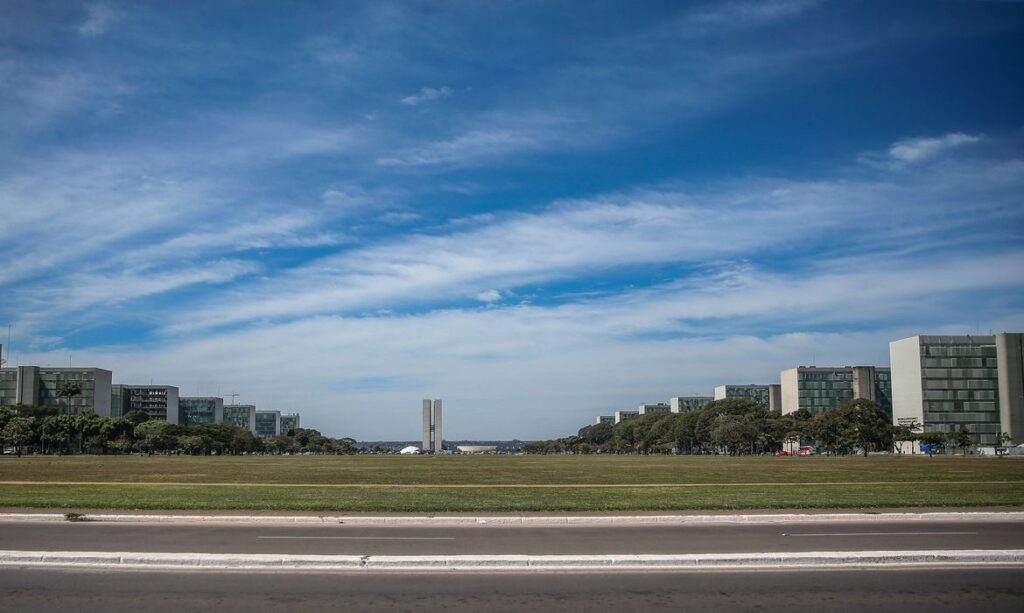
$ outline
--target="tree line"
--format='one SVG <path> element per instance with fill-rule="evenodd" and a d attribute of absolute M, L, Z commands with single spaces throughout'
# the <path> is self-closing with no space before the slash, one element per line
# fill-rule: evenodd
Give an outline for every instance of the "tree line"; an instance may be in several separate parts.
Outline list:
<path fill-rule="evenodd" d="M 0 407 L 0 443 L 20 456 L 24 453 L 53 454 L 124 454 L 136 452 L 151 454 L 167 454 L 174 453 L 194 455 L 261 453 L 283 454 L 294 453 L 353 454 L 359 450 L 352 438 L 331 439 L 312 429 L 297 428 L 283 435 L 263 438 L 254 436 L 249 430 L 230 423 L 204 424 L 190 426 L 173 424 L 160 420 L 151 419 L 143 412 L 133 411 L 122 417 L 104 417 L 88 412 L 71 415 L 60 414 L 57 408 L 19 405 L 11 407 Z"/>
<path fill-rule="evenodd" d="M 756 401 L 738 398 L 712 401 L 703 408 L 682 413 L 660 413 L 644 415 L 613 425 L 602 423 L 584 427 L 573 436 L 527 444 L 526 453 L 726 454 L 733 455 L 778 454 L 793 441 L 813 444 L 818 452 L 837 455 L 901 450 L 897 443 L 919 441 L 938 447 L 966 450 L 972 445 L 970 433 L 966 428 L 947 434 L 920 431 L 920 424 L 892 425 L 890 416 L 874 401 L 858 399 L 832 410 L 813 416 L 804 409 L 785 415 L 772 411 Z"/>

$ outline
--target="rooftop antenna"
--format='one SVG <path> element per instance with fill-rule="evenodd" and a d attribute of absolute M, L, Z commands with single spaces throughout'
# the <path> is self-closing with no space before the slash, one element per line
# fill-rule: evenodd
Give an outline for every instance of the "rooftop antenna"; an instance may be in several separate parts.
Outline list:
<path fill-rule="evenodd" d="M 6 365 L 9 361 L 10 357 L 11 335 L 11 324 L 8 325 L 7 346 L 6 345 L 7 353 L 7 359 L 4 358 L 1 350 L 0 352 L 0 366 Z"/>
<path fill-rule="evenodd" d="M 234 405 L 235 403 L 235 399 L 241 394 L 235 393 L 231 393 L 229 394 L 225 394 L 226 397 L 230 397 L 231 399 L 231 403 L 229 404 Z"/>

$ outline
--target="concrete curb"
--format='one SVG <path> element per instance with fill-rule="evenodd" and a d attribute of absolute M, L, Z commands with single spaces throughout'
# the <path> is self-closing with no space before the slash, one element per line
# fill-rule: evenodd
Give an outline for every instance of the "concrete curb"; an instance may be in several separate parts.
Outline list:
<path fill-rule="evenodd" d="M 0 566 L 194 570 L 205 569 L 360 571 L 472 571 L 667 570 L 760 569 L 931 566 L 1024 566 L 1024 550 L 930 550 L 922 551 L 792 552 L 772 553 L 645 555 L 528 555 L 382 556 L 252 554 L 93 552 L 58 552 L 0 551 Z"/>
<path fill-rule="evenodd" d="M 772 514 L 698 515 L 605 515 L 583 516 L 305 516 L 235 515 L 137 514 L 84 514 L 79 521 L 102 522 L 200 524 L 214 524 L 218 523 L 267 525 L 278 524 L 341 524 L 359 526 L 505 526 L 540 526 L 563 525 L 595 526 L 604 525 L 691 525 L 724 524 L 804 524 L 846 522 L 850 523 L 899 522 L 933 522 L 982 521 L 1013 522 L 1024 521 L 1024 512 L 1005 512 L 843 513 L 794 513 Z M 66 521 L 63 513 L 0 513 L 0 521 L 24 521 L 39 522 Z"/>

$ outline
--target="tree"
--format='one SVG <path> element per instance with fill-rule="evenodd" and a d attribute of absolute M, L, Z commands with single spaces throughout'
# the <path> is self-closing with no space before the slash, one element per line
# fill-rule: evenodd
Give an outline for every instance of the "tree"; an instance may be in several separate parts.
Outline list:
<path fill-rule="evenodd" d="M 58 384 L 56 392 L 56 397 L 64 399 L 67 408 L 66 415 L 72 415 L 71 403 L 70 405 L 71 399 L 82 394 L 81 384 L 76 381 L 65 381 Z"/>
<path fill-rule="evenodd" d="M 758 432 L 744 419 L 736 415 L 726 414 L 715 418 L 711 433 L 712 443 L 719 448 L 723 448 L 731 455 L 738 455 L 744 452 L 749 452 L 753 445 Z"/>
<path fill-rule="evenodd" d="M 151 420 L 148 414 L 143 411 L 137 410 L 132 410 L 125 414 L 124 418 L 131 422 L 133 426 L 137 426 L 145 422 Z"/>
<path fill-rule="evenodd" d="M 337 439 L 337 453 L 345 455 L 354 455 L 359 451 L 355 440 L 346 436 L 345 438 Z"/>
<path fill-rule="evenodd" d="M 191 434 L 177 437 L 177 446 L 190 455 L 195 455 L 208 450 L 213 442 L 208 436 Z"/>
<path fill-rule="evenodd" d="M 892 428 L 890 419 L 883 409 L 875 402 L 865 399 L 858 399 L 830 411 L 822 413 L 814 419 L 815 433 L 823 448 L 832 453 L 847 454 L 859 449 L 866 455 L 871 451 L 890 449 L 892 444 Z"/>
<path fill-rule="evenodd" d="M 34 419 L 29 417 L 14 416 L 7 420 L 0 432 L 0 438 L 6 444 L 14 446 L 18 457 L 21 457 L 23 447 L 30 444 L 35 438 L 34 423 Z"/>
<path fill-rule="evenodd" d="M 58 452 L 64 452 L 68 450 L 68 445 L 76 431 L 76 425 L 73 418 L 68 415 L 59 415 L 46 418 L 42 424 L 42 434 L 45 440 L 48 445 L 57 445 Z"/>
<path fill-rule="evenodd" d="M 134 425 L 128 419 L 110 417 L 102 420 L 97 438 L 97 446 L 103 447 L 104 451 L 109 450 L 119 453 L 126 453 L 131 451 L 134 443 Z"/>
<path fill-rule="evenodd" d="M 166 422 L 155 420 L 150 420 L 136 426 L 134 432 L 137 444 L 140 450 L 150 454 L 157 452 L 170 450 L 177 442 L 175 437 L 173 425 Z"/>
<path fill-rule="evenodd" d="M 79 413 L 73 417 L 79 443 L 79 453 L 84 453 L 86 438 L 98 434 L 103 423 L 103 418 L 91 412 L 86 413 Z"/>
<path fill-rule="evenodd" d="M 960 449 L 962 453 L 966 453 L 967 449 L 973 446 L 973 440 L 970 431 L 964 426 L 960 426 L 960 428 L 947 434 L 947 440 L 954 449 Z"/>

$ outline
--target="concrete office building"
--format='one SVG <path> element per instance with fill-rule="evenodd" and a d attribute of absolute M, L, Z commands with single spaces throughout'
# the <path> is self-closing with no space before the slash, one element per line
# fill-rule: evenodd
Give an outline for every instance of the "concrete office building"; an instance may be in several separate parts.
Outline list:
<path fill-rule="evenodd" d="M 111 417 L 122 417 L 133 411 L 143 412 L 151 419 L 159 420 L 174 424 L 179 424 L 179 387 L 164 385 L 139 385 L 113 384 L 111 394 Z"/>
<path fill-rule="evenodd" d="M 58 368 L 34 366 L 19 366 L 15 368 L 0 368 L 0 406 L 21 405 L 47 406 L 56 408 L 62 414 L 94 413 L 106 417 L 111 416 L 111 399 L 112 371 L 96 368 Z M 57 392 L 62 383 L 73 382 L 80 386 L 81 394 L 69 399 L 58 398 Z"/>
<path fill-rule="evenodd" d="M 291 414 L 282 414 L 280 418 L 280 434 L 287 436 L 293 430 L 300 428 L 300 415 L 296 412 Z"/>
<path fill-rule="evenodd" d="M 614 415 L 598 415 L 595 421 L 595 425 L 602 424 L 613 425 L 616 423 Z"/>
<path fill-rule="evenodd" d="M 670 405 L 665 403 L 657 403 L 653 404 L 641 404 L 638 408 L 638 414 L 643 415 L 661 413 L 670 413 L 671 409 Z"/>
<path fill-rule="evenodd" d="M 422 410 L 423 442 L 422 453 L 443 453 L 442 417 L 442 401 L 438 399 L 433 400 L 433 405 L 429 399 L 422 400 Z"/>
<path fill-rule="evenodd" d="M 255 405 L 247 404 L 232 404 L 223 406 L 223 422 L 232 424 L 245 429 L 254 434 L 256 433 L 256 416 L 257 410 Z"/>
<path fill-rule="evenodd" d="M 255 412 L 255 436 L 262 437 L 279 436 L 281 433 L 280 424 L 281 412 L 274 410 L 259 410 Z"/>
<path fill-rule="evenodd" d="M 969 430 L 975 443 L 982 445 L 998 445 L 1000 433 L 1008 433 L 1014 445 L 1024 443 L 1024 348 L 1021 332 L 981 336 L 916 336 L 890 342 L 890 355 L 893 372 L 893 424 L 920 424 L 926 432 L 948 433 L 964 427 Z"/>
<path fill-rule="evenodd" d="M 675 397 L 670 399 L 670 412 L 675 413 L 682 413 L 703 408 L 715 399 L 713 397 L 705 396 L 688 396 L 686 397 Z"/>
<path fill-rule="evenodd" d="M 615 411 L 614 414 L 614 423 L 617 424 L 637 417 L 640 415 L 639 411 Z"/>
<path fill-rule="evenodd" d="M 224 416 L 224 406 L 223 399 L 219 397 L 179 397 L 179 421 L 181 425 L 191 426 L 203 424 L 211 424 L 222 423 Z"/>
<path fill-rule="evenodd" d="M 867 399 L 877 402 L 888 414 L 892 414 L 891 393 L 891 369 L 871 366 L 841 367 L 809 367 L 801 366 L 780 372 L 782 413 L 789 414 L 803 408 L 815 415 L 831 410 L 857 399 Z"/>
<path fill-rule="evenodd" d="M 761 404 L 766 408 L 770 406 L 770 385 L 766 384 L 748 384 L 746 385 L 721 385 L 716 387 L 714 391 L 714 400 L 720 400 L 730 398 L 745 398 Z"/>
<path fill-rule="evenodd" d="M 781 384 L 769 384 L 769 402 L 768 406 L 770 411 L 778 413 L 781 413 L 782 408 L 781 391 Z"/>

